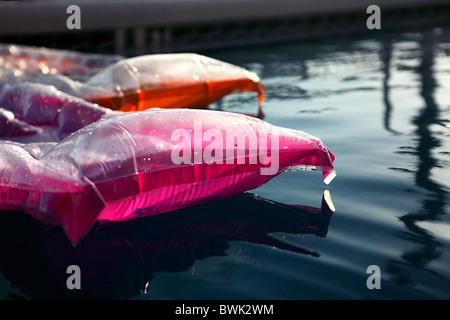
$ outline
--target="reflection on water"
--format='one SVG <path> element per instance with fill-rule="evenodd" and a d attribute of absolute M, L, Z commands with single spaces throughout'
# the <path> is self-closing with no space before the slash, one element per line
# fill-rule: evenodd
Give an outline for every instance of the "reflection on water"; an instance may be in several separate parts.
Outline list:
<path fill-rule="evenodd" d="M 267 49 L 271 54 L 254 54 L 252 62 L 258 61 L 257 69 L 267 87 L 266 119 L 320 136 L 336 155 L 337 177 L 331 186 L 338 210 L 326 245 L 320 246 L 323 258 L 336 264 L 336 271 L 344 264 L 347 270 L 356 270 L 352 278 L 348 278 L 348 283 L 357 278 L 367 266 L 374 263 L 380 266 L 384 277 L 383 290 L 370 292 L 363 287 L 349 287 L 343 298 L 356 296 L 360 298 L 450 298 L 449 246 L 450 232 L 449 202 L 450 98 L 450 29 L 447 27 L 376 36 L 345 41 L 329 40 L 316 44 L 289 45 Z M 287 187 L 280 191 L 278 197 L 282 199 L 292 196 Z M 327 278 L 329 288 L 336 288 L 340 284 L 339 280 Z M 261 189 L 270 194 L 271 189 L 264 185 Z"/>
<path fill-rule="evenodd" d="M 414 133 L 417 137 L 413 140 L 418 144 L 409 151 L 400 150 L 404 154 L 411 154 L 418 157 L 415 170 L 412 171 L 416 186 L 428 191 L 425 198 L 421 200 L 421 207 L 414 212 L 407 213 L 399 218 L 406 225 L 406 231 L 403 231 L 401 236 L 415 243 L 414 248 L 406 251 L 401 255 L 402 261 L 391 261 L 388 265 L 388 271 L 392 273 L 398 283 L 410 283 L 415 282 L 408 273 L 402 271 L 405 264 L 423 270 L 427 270 L 427 265 L 432 261 L 440 258 L 444 246 L 429 231 L 419 226 L 418 222 L 439 220 L 441 216 L 446 214 L 446 197 L 448 193 L 447 187 L 433 180 L 432 175 L 432 169 L 443 167 L 433 155 L 435 149 L 441 146 L 441 139 L 429 128 L 434 124 L 441 124 L 439 105 L 435 102 L 434 93 L 438 84 L 434 75 L 433 69 L 435 58 L 435 52 L 436 40 L 433 32 L 424 32 L 420 45 L 421 54 L 420 63 L 416 70 L 421 82 L 420 94 L 425 105 L 419 111 L 418 115 L 413 118 L 412 122 L 416 128 Z M 387 130 L 391 130 L 389 126 L 389 115 L 391 108 L 389 101 L 385 98 L 386 112 L 385 124 Z M 450 279 L 445 278 L 442 280 L 450 283 Z M 391 51 L 387 50 L 386 55 Z"/>
<path fill-rule="evenodd" d="M 318 257 L 319 253 L 278 240 L 269 234 L 277 232 L 314 235 L 320 237 L 325 237 L 328 231 L 328 226 L 334 209 L 328 191 L 325 191 L 321 208 L 287 205 L 267 200 L 250 193 L 245 193 L 203 205 L 169 213 L 122 223 L 113 223 L 91 231 L 77 247 L 73 248 L 60 228 L 49 229 L 25 213 L 0 212 L 0 271 L 13 285 L 30 298 L 38 299 L 73 298 L 104 299 L 128 299 L 150 289 L 146 285 L 156 272 L 165 271 L 175 272 L 185 270 L 194 265 L 196 260 L 225 255 L 229 241 L 245 241 L 277 248 L 300 254 Z M 81 271 L 81 290 L 68 290 L 65 283 L 69 276 L 65 271 L 69 265 L 78 265 Z"/>
<path fill-rule="evenodd" d="M 391 115 L 393 107 L 392 106 L 391 100 L 389 96 L 390 87 L 389 86 L 389 82 L 391 71 L 390 72 L 391 66 L 392 42 L 392 40 L 388 39 L 382 43 L 382 49 L 380 53 L 380 59 L 383 63 L 382 71 L 384 75 L 383 80 L 383 102 L 385 107 L 384 114 L 384 128 L 388 131 L 394 134 L 399 134 L 399 132 L 391 128 Z"/>

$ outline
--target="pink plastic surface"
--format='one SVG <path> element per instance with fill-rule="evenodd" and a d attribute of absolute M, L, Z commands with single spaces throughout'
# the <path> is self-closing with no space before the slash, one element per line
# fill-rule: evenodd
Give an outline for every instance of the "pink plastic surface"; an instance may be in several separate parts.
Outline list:
<path fill-rule="evenodd" d="M 66 137 L 70 134 L 104 117 L 120 114 L 119 113 L 99 106 L 61 92 L 57 90 L 52 86 L 36 83 L 12 83 L 0 81 L 0 138 L 13 140 L 18 142 L 49 141 L 58 141 Z"/>
<path fill-rule="evenodd" d="M 40 219 L 61 224 L 72 242 L 76 244 L 97 220 L 120 221 L 144 217 L 215 200 L 256 188 L 282 172 L 291 169 L 318 169 L 322 171 L 326 184 L 335 176 L 333 165 L 334 156 L 319 139 L 302 132 L 278 127 L 258 119 L 240 114 L 217 111 L 180 109 L 168 110 L 154 110 L 117 114 L 93 123 L 59 142 L 22 143 L 7 141 L 0 142 L 0 210 L 24 209 Z"/>

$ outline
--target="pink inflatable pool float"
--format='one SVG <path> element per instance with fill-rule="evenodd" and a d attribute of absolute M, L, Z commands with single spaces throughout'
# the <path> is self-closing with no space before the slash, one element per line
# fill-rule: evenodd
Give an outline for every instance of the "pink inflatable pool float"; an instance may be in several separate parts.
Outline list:
<path fill-rule="evenodd" d="M 97 111 L 90 124 L 58 142 L 43 142 L 23 143 L 9 140 L 0 142 L 0 210 L 23 209 L 39 219 L 63 226 L 73 244 L 77 243 L 97 221 L 121 221 L 140 218 L 216 200 L 257 188 L 282 172 L 290 170 L 321 170 L 326 184 L 336 175 L 333 166 L 334 156 L 319 139 L 303 132 L 274 126 L 259 119 L 239 114 L 218 111 L 177 109 L 155 109 L 131 113 L 104 112 L 88 104 L 83 106 L 89 110 Z M 57 123 L 62 111 L 58 111 L 51 119 Z M 42 119 L 38 112 L 31 117 Z M 24 134 L 16 131 L 16 136 Z"/>
<path fill-rule="evenodd" d="M 88 102 L 80 98 L 74 97 L 58 90 L 53 86 L 37 83 L 13 83 L 5 82 L 0 80 L 0 139 L 5 139 L 14 140 L 20 142 L 46 142 L 50 141 L 55 142 L 59 141 L 76 131 L 98 120 L 115 115 L 121 114 L 121 112 L 110 110 Z"/>

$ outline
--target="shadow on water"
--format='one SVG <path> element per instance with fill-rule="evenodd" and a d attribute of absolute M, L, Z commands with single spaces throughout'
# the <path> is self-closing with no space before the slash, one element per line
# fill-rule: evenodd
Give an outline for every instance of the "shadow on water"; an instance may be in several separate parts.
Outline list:
<path fill-rule="evenodd" d="M 250 193 L 246 193 L 198 206 L 141 219 L 118 223 L 110 223 L 105 226 L 95 228 L 73 249 L 61 228 L 48 228 L 24 212 L 0 212 L 0 271 L 8 281 L 29 299 L 126 299 L 142 294 L 146 284 L 158 271 L 184 271 L 193 266 L 196 260 L 216 256 L 225 256 L 229 241 L 239 240 L 270 246 L 300 254 L 319 256 L 317 252 L 289 244 L 273 238 L 270 234 L 276 232 L 314 235 L 325 238 L 334 208 L 329 197 L 329 191 L 324 191 L 321 208 L 287 205 L 271 201 Z M 76 265 L 80 267 L 81 290 L 69 290 L 65 284 L 71 274 L 66 272 L 69 265 Z"/>
<path fill-rule="evenodd" d="M 437 85 L 433 70 L 435 55 L 434 51 L 436 43 L 433 32 L 423 33 L 421 44 L 421 62 L 415 72 L 420 76 L 421 84 L 420 94 L 426 106 L 419 110 L 419 114 L 411 120 L 416 128 L 414 132 L 417 145 L 410 151 L 401 150 L 397 153 L 417 156 L 418 160 L 415 170 L 405 169 L 405 172 L 413 172 L 415 185 L 427 192 L 426 197 L 421 202 L 421 207 L 415 212 L 407 213 L 399 218 L 406 227 L 407 231 L 402 232 L 401 237 L 415 244 L 413 249 L 402 254 L 402 260 L 389 260 L 387 269 L 396 283 L 406 285 L 415 285 L 413 277 L 417 276 L 417 272 L 411 272 L 410 268 L 428 272 L 441 279 L 438 274 L 428 269 L 427 265 L 432 261 L 440 257 L 442 244 L 436 240 L 433 234 L 418 225 L 421 221 L 438 221 L 442 215 L 446 215 L 446 199 L 448 192 L 445 186 L 433 180 L 430 172 L 435 168 L 441 168 L 440 161 L 433 156 L 433 150 L 441 146 L 441 141 L 430 129 L 430 125 L 440 124 L 439 113 L 439 107 L 434 98 L 434 92 Z M 389 117 L 391 110 L 391 106 L 387 98 L 385 98 L 385 129 L 392 132 L 389 126 Z M 391 43 L 385 45 L 384 61 L 388 63 L 391 50 Z M 385 80 L 389 80 L 389 76 L 386 72 Z M 385 83 L 385 96 L 387 86 Z M 442 279 L 448 282 L 450 279 Z"/>

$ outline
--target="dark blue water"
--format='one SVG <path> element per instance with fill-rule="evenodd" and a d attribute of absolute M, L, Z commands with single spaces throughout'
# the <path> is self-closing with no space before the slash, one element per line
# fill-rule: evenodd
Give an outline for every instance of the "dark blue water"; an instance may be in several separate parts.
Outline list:
<path fill-rule="evenodd" d="M 0 298 L 37 298 L 72 297 L 158 300 L 163 299 L 449 299 L 450 292 L 450 27 L 392 34 L 367 33 L 366 37 L 338 39 L 211 52 L 210 56 L 245 67 L 258 73 L 266 87 L 265 120 L 276 125 L 302 130 L 321 138 L 334 154 L 337 177 L 326 187 L 319 172 L 286 172 L 250 193 L 201 206 L 127 223 L 112 224 L 106 228 L 94 230 L 73 250 L 60 229 L 49 229 L 26 215 L 0 215 Z M 211 107 L 240 112 L 256 112 L 256 98 L 252 95 L 239 94 L 230 96 Z M 66 291 L 67 265 L 78 264 L 82 271 L 82 290 Z M 369 289 L 367 268 L 373 264 L 379 267 L 380 289 Z M 328 189 L 336 210 L 333 214 L 321 210 L 322 194 Z"/>

